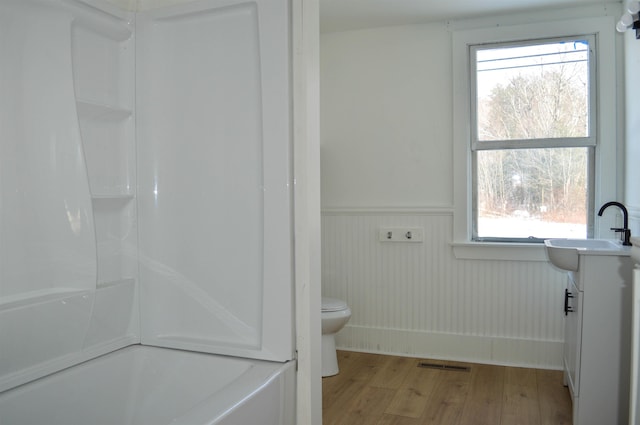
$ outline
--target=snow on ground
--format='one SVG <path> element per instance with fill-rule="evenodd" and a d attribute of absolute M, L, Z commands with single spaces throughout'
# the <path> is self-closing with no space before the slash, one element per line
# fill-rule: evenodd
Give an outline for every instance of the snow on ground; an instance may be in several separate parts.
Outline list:
<path fill-rule="evenodd" d="M 585 224 L 563 223 L 548 222 L 533 218 L 519 217 L 502 217 L 500 218 L 479 218 L 478 227 L 480 237 L 508 237 L 527 238 L 531 236 L 538 238 L 587 238 L 587 229 Z"/>

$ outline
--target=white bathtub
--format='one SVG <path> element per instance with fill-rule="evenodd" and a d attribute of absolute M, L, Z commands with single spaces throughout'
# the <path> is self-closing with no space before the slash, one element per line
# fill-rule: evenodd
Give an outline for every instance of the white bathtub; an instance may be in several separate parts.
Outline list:
<path fill-rule="evenodd" d="M 5 425 L 127 425 L 195 424 L 254 425 L 281 425 L 295 423 L 295 362 L 280 363 L 244 359 L 138 345 L 133 345 L 0 394 L 0 424 Z"/>

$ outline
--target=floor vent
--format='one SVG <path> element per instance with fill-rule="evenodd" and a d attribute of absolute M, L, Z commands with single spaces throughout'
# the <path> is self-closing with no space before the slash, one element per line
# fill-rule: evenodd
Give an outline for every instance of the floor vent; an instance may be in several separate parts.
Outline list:
<path fill-rule="evenodd" d="M 417 367 L 436 369 L 448 371 L 470 372 L 471 368 L 464 366 L 459 366 L 442 364 L 423 362 L 419 362 Z"/>

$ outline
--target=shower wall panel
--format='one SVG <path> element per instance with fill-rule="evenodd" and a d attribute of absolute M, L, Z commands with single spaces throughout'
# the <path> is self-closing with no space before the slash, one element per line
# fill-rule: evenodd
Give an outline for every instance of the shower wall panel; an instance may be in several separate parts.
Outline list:
<path fill-rule="evenodd" d="M 95 8 L 102 3 L 92 0 L 92 8 L 81 2 L 50 0 L 1 0 L 0 5 L 0 376 L 0 391 L 139 340 L 135 310 L 136 253 L 135 210 L 132 205 L 133 193 L 129 191 L 134 161 L 129 155 L 133 150 L 133 52 L 132 31 L 124 16 L 114 15 Z"/>
<path fill-rule="evenodd" d="M 0 391 L 136 342 L 271 360 L 287 360 L 293 358 L 292 258 L 288 6 L 285 0 L 240 3 L 231 1 L 205 0 L 143 13 L 135 29 L 133 13 L 123 11 L 102 0 L 0 0 Z"/>
<path fill-rule="evenodd" d="M 137 125 L 138 155 L 142 340 L 149 344 L 281 361 L 293 357 L 291 201 L 288 10 L 286 0 L 256 2 L 208 1 L 138 13 L 137 19 Z"/>
<path fill-rule="evenodd" d="M 56 290 L 80 291 L 94 288 L 96 269 L 95 240 L 89 190 L 75 107 L 69 39 L 72 15 L 47 4 L 29 1 L 22 2 L 9 0 L 0 3 L 0 114 L 0 185 L 1 190 L 0 241 L 1 258 L 0 277 L 0 299 L 11 297 L 28 297 Z"/>

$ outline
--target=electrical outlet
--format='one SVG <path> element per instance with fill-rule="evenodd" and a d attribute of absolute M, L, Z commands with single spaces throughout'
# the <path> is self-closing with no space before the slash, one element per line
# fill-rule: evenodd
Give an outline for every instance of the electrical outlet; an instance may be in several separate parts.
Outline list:
<path fill-rule="evenodd" d="M 381 242 L 423 242 L 423 228 L 385 228 L 379 228 L 378 240 Z"/>

